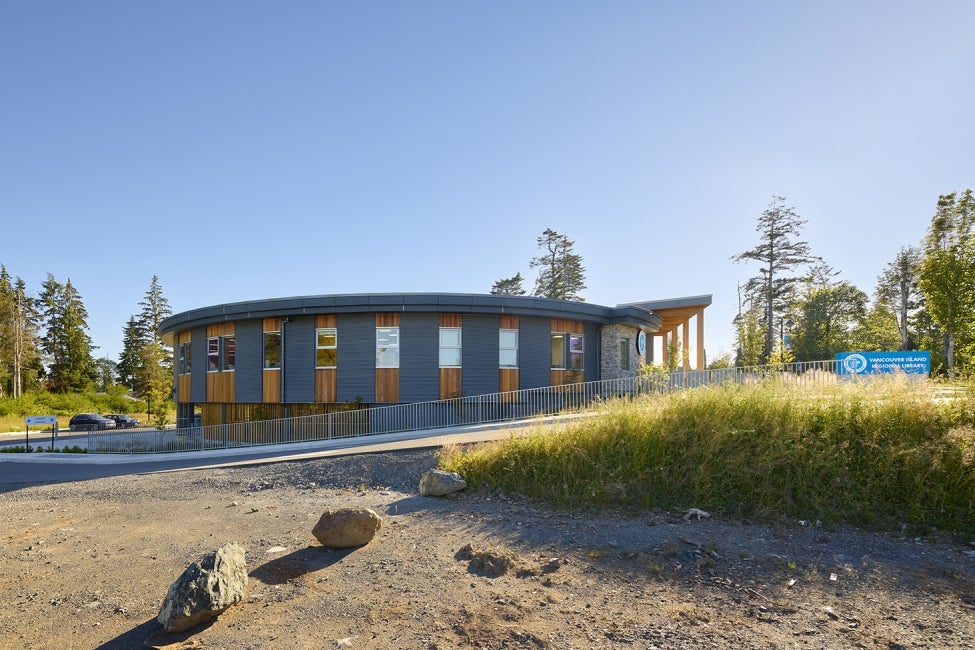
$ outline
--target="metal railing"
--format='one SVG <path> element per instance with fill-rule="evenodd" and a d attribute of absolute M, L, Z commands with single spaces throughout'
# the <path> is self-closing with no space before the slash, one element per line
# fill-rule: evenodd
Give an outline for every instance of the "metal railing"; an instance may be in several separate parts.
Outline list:
<path fill-rule="evenodd" d="M 542 416 L 579 412 L 600 401 L 673 391 L 729 382 L 754 383 L 771 381 L 802 385 L 824 384 L 837 381 L 836 361 L 793 363 L 765 366 L 667 372 L 649 372 L 636 377 L 561 385 L 424 402 L 362 408 L 318 415 L 161 430 L 88 432 L 88 453 L 159 453 L 226 449 L 338 439 L 521 420 Z"/>

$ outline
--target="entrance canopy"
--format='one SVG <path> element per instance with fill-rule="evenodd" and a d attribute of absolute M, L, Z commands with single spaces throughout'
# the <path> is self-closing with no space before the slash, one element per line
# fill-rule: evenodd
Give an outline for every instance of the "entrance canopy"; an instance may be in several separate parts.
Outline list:
<path fill-rule="evenodd" d="M 653 336 L 662 338 L 662 363 L 668 364 L 669 348 L 677 349 L 683 361 L 683 370 L 690 370 L 690 354 L 683 353 L 690 348 L 690 321 L 694 317 L 696 330 L 695 363 L 696 369 L 705 369 L 706 359 L 704 340 L 704 309 L 712 304 L 712 294 L 642 302 L 626 303 L 627 306 L 633 306 L 652 311 L 662 319 L 662 325 Z"/>

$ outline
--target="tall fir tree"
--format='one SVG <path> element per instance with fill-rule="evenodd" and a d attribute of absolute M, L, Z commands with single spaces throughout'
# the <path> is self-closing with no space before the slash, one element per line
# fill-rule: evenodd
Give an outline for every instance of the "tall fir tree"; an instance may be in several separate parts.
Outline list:
<path fill-rule="evenodd" d="M 140 374 L 137 381 L 138 391 L 147 401 L 147 412 L 159 426 L 165 425 L 166 413 L 165 402 L 171 396 L 173 383 L 173 357 L 172 348 L 163 343 L 159 330 L 162 321 L 173 313 L 162 291 L 158 276 L 154 275 L 143 300 L 139 303 L 142 308 L 138 321 L 140 330 L 143 336 L 143 345 L 139 353 Z"/>
<path fill-rule="evenodd" d="M 62 285 L 49 272 L 47 278 L 42 284 L 42 291 L 36 302 L 42 316 L 45 330 L 41 340 L 41 347 L 46 356 L 49 390 L 56 393 L 79 392 L 90 389 L 97 378 L 97 372 L 92 354 L 94 347 L 88 334 L 87 313 L 80 295 L 69 279 Z"/>
<path fill-rule="evenodd" d="M 764 330 L 764 340 L 759 362 L 768 363 L 775 347 L 779 321 L 785 317 L 797 284 L 804 277 L 795 273 L 797 269 L 815 261 L 808 243 L 798 238 L 805 221 L 801 219 L 792 207 L 786 205 L 783 197 L 775 196 L 767 208 L 757 220 L 756 231 L 759 235 L 759 243 L 755 247 L 733 257 L 734 262 L 754 261 L 761 264 L 760 273 L 746 281 L 745 290 L 752 302 L 762 312 L 762 326 Z"/>
<path fill-rule="evenodd" d="M 899 349 L 903 351 L 912 349 L 916 343 L 916 328 L 915 321 L 918 310 L 923 308 L 923 297 L 918 286 L 918 280 L 921 258 L 921 252 L 913 246 L 901 249 L 893 261 L 889 263 L 878 280 L 875 295 L 876 302 L 895 314 L 899 336 Z"/>
<path fill-rule="evenodd" d="M 120 354 L 116 369 L 119 383 L 127 387 L 132 391 L 136 391 L 138 379 L 142 376 L 142 350 L 146 344 L 146 335 L 140 322 L 133 314 L 123 329 L 123 348 Z"/>
<path fill-rule="evenodd" d="M 537 246 L 541 253 L 530 261 L 530 268 L 539 269 L 533 295 L 564 300 L 584 301 L 580 291 L 585 289 L 585 271 L 581 256 L 573 251 L 574 242 L 565 235 L 548 228 L 537 239 Z"/>

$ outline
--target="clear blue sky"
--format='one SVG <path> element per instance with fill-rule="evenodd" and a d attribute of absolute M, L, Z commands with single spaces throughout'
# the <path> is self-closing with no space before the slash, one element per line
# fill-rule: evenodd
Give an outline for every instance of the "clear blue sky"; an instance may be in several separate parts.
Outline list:
<path fill-rule="evenodd" d="M 975 3 L 878 1 L 760 2 L 401 2 L 125 1 L 6 2 L 0 5 L 0 261 L 36 294 L 47 272 L 76 286 L 87 305 L 97 355 L 118 358 L 123 330 L 156 273 L 175 312 L 219 303 L 293 295 L 370 292 L 488 292 L 494 280 L 521 272 L 532 286 L 536 238 L 548 226 L 573 238 L 587 268 L 587 301 L 603 305 L 713 293 L 706 317 L 708 358 L 732 351 L 738 283 L 757 271 L 729 259 L 757 243 L 754 223 L 773 195 L 783 195 L 808 222 L 804 234 L 814 251 L 867 293 L 901 247 L 920 242 L 940 194 L 975 186 Z"/>

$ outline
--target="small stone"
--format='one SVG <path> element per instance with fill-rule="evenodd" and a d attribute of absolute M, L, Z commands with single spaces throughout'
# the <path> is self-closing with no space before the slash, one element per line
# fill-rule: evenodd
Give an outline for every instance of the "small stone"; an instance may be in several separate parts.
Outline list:
<path fill-rule="evenodd" d="M 435 469 L 422 473 L 419 485 L 419 491 L 422 496 L 444 496 L 465 489 L 468 485 L 458 473 Z"/>

